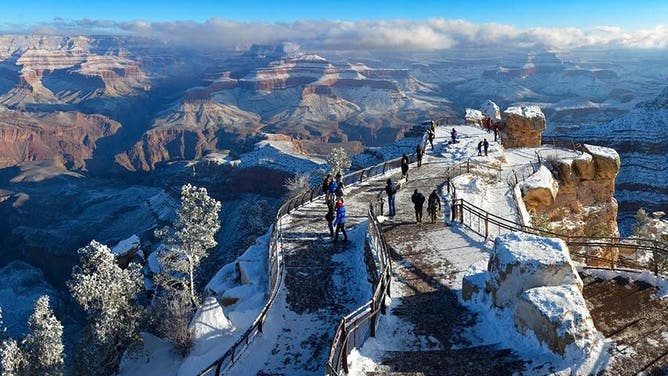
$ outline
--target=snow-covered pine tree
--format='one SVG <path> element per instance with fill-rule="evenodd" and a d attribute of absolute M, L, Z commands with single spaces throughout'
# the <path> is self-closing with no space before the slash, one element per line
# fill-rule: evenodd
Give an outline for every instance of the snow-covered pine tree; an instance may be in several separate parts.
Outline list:
<path fill-rule="evenodd" d="M 198 300 L 194 282 L 196 272 L 201 260 L 208 255 L 208 250 L 217 245 L 214 236 L 221 227 L 218 217 L 221 207 L 220 202 L 208 196 L 207 190 L 187 184 L 182 187 L 181 194 L 181 204 L 176 213 L 176 219 L 172 227 L 167 227 L 156 231 L 156 235 L 164 240 L 164 246 L 158 257 L 162 270 L 155 278 L 156 284 L 165 289 L 188 289 L 193 304 L 197 304 Z"/>
<path fill-rule="evenodd" d="M 265 233 L 274 218 L 275 212 L 271 209 L 271 205 L 265 200 L 252 200 L 252 201 L 241 204 L 239 211 L 240 222 L 238 227 L 240 232 L 244 237 L 244 238 L 241 242 L 242 253 L 248 246 L 252 245 L 256 237 Z"/>
<path fill-rule="evenodd" d="M 12 339 L 5 339 L 0 346 L 0 358 L 1 376 L 22 376 L 26 374 L 26 364 L 24 352 L 16 341 Z"/>
<path fill-rule="evenodd" d="M 295 197 L 296 195 L 305 191 L 310 188 L 310 184 L 311 176 L 308 174 L 296 174 L 286 179 L 283 185 L 287 192 L 286 194 L 287 198 Z"/>
<path fill-rule="evenodd" d="M 340 172 L 342 174 L 351 167 L 351 162 L 349 157 L 347 153 L 344 148 L 340 147 L 334 147 L 328 155 L 326 159 L 331 174 L 336 174 Z"/>
<path fill-rule="evenodd" d="M 127 269 L 120 268 L 108 247 L 93 240 L 89 245 L 79 249 L 81 263 L 73 269 L 72 279 L 67 283 L 73 297 L 85 310 L 89 320 L 76 354 L 76 366 L 78 374 L 111 375 L 117 371 L 123 351 L 139 341 L 138 326 L 143 311 L 136 303 L 138 293 L 142 290 L 143 278 L 139 265 L 131 262 Z"/>
<path fill-rule="evenodd" d="M 48 296 L 44 295 L 37 300 L 35 305 L 35 309 L 28 321 L 28 328 L 29 332 L 22 344 L 27 361 L 28 374 L 35 375 L 62 375 L 63 371 L 64 355 L 63 353 L 64 349 L 62 340 L 63 326 L 55 316 L 50 306 Z"/>

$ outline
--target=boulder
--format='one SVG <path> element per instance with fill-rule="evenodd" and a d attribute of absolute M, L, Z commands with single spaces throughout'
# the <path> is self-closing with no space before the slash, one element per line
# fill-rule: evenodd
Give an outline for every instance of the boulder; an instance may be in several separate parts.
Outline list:
<path fill-rule="evenodd" d="M 467 125 L 475 125 L 481 127 L 484 125 L 484 121 L 485 117 L 481 111 L 473 109 L 467 108 L 464 110 L 466 111 L 465 116 L 465 121 Z"/>
<path fill-rule="evenodd" d="M 193 336 L 193 340 L 194 344 L 191 353 L 197 355 L 205 353 L 213 347 L 221 337 L 225 335 L 234 329 L 233 325 L 226 316 L 221 306 L 215 298 L 211 296 L 206 298 L 202 305 L 198 309 L 191 321 L 189 327 Z"/>
<path fill-rule="evenodd" d="M 536 212 L 536 209 L 540 206 L 548 206 L 553 204 L 559 190 L 559 186 L 549 169 L 545 166 L 541 166 L 536 173 L 533 174 L 519 184 L 523 200 L 527 208 L 531 212 Z"/>
<path fill-rule="evenodd" d="M 542 133 L 545 129 L 545 117 L 541 110 L 538 106 L 519 106 L 515 107 L 510 107 L 504 111 L 505 122 L 506 126 L 502 130 L 501 136 L 503 146 L 507 148 L 520 147 L 537 147 L 541 145 L 541 139 Z"/>
<path fill-rule="evenodd" d="M 517 304 L 514 315 L 515 326 L 520 332 L 525 333 L 529 330 L 533 331 L 537 339 L 555 353 L 565 356 L 568 348 L 571 357 L 581 358 L 587 355 L 600 338 L 579 288 L 575 285 L 562 285 L 537 287 L 527 290 L 522 294 Z"/>
<path fill-rule="evenodd" d="M 480 112 L 486 117 L 491 118 L 493 122 L 497 122 L 497 121 L 501 120 L 501 115 L 499 106 L 490 100 L 487 100 L 480 105 Z"/>
<path fill-rule="evenodd" d="M 488 267 L 489 275 L 486 289 L 491 293 L 493 303 L 499 307 L 515 306 L 520 297 L 526 290 L 540 286 L 555 286 L 563 284 L 573 284 L 582 289 L 582 282 L 572 264 L 567 246 L 562 240 L 542 237 L 523 233 L 511 233 L 495 238 L 495 253 L 490 259 Z"/>
<path fill-rule="evenodd" d="M 137 235 L 132 235 L 132 236 L 119 242 L 111 249 L 112 253 L 117 257 L 117 261 L 122 268 L 126 268 L 132 260 L 135 255 L 141 252 L 141 241 Z"/>
<path fill-rule="evenodd" d="M 610 148 L 585 144 L 584 147 L 587 153 L 591 154 L 593 158 L 595 169 L 595 179 L 614 179 L 619 171 L 621 163 L 619 155 L 614 149 Z"/>

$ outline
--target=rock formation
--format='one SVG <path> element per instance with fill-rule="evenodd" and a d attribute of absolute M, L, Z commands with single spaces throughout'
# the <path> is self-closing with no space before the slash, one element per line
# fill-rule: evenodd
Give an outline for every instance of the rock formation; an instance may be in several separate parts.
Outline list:
<path fill-rule="evenodd" d="M 545 129 L 545 117 L 541 110 L 538 106 L 519 106 L 517 107 L 510 107 L 504 111 L 505 125 L 501 129 L 501 138 L 503 146 L 507 148 L 522 147 L 537 147 L 541 145 L 541 137 L 542 133 Z"/>
<path fill-rule="evenodd" d="M 115 134 L 121 127 L 119 123 L 101 115 L 88 115 L 76 112 L 30 113 L 10 110 L 0 111 L 0 167 L 13 166 L 23 162 L 45 160 L 54 160 L 72 169 L 86 169 L 86 160 L 91 159 L 98 139 Z"/>

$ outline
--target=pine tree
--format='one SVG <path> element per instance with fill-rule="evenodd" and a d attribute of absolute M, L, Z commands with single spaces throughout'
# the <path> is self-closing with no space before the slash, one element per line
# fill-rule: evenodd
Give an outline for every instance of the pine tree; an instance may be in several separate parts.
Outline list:
<path fill-rule="evenodd" d="M 345 149 L 341 147 L 336 147 L 331 150 L 326 159 L 331 174 L 344 173 L 344 171 L 351 167 L 351 162 Z"/>
<path fill-rule="evenodd" d="M 143 278 L 139 265 L 131 263 L 127 269 L 120 268 L 108 247 L 93 240 L 89 245 L 80 249 L 81 265 L 74 268 L 72 278 L 68 283 L 71 294 L 87 313 L 89 322 L 84 331 L 84 337 L 79 346 L 76 359 L 78 373 L 85 374 L 108 375 L 116 372 L 123 351 L 139 340 L 138 327 L 142 312 L 136 303 L 136 299 L 143 286 Z"/>
<path fill-rule="evenodd" d="M 38 375 L 61 375 L 63 371 L 64 356 L 63 351 L 64 349 L 62 339 L 63 327 L 59 320 L 54 316 L 49 304 L 49 296 L 43 295 L 36 302 L 35 309 L 28 322 L 28 334 L 23 342 L 23 346 L 24 352 L 28 360 L 27 368 L 29 369 L 29 374 Z"/>
<path fill-rule="evenodd" d="M 297 174 L 292 176 L 285 180 L 283 187 L 287 190 L 286 198 L 291 198 L 305 191 L 310 188 L 310 179 L 311 179 L 309 174 Z"/>
<path fill-rule="evenodd" d="M 23 351 L 17 342 L 12 339 L 5 339 L 0 346 L 0 364 L 2 373 L 0 374 L 3 376 L 21 376 L 26 374 L 26 359 Z"/>
<path fill-rule="evenodd" d="M 187 184 L 182 187 L 181 196 L 181 205 L 176 214 L 176 219 L 173 226 L 156 231 L 156 235 L 164 240 L 164 247 L 158 256 L 162 269 L 155 279 L 156 284 L 162 288 L 179 290 L 184 288 L 188 290 L 193 304 L 197 304 L 198 300 L 194 282 L 197 269 L 202 259 L 208 255 L 208 250 L 217 245 L 214 236 L 220 228 L 220 222 L 218 218 L 221 207 L 220 202 L 208 196 L 207 190 Z"/>

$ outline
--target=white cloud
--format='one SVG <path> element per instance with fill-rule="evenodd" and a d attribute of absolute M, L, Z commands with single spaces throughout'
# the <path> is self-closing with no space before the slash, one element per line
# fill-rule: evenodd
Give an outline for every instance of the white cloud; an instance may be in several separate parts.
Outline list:
<path fill-rule="evenodd" d="M 201 23 L 190 21 L 150 22 L 141 20 L 122 22 L 103 20 L 68 20 L 57 19 L 52 22 L 18 30 L 16 25 L 11 26 L 16 32 L 52 34 L 123 34 L 149 37 L 183 44 L 243 48 L 255 43 L 269 43 L 291 41 L 310 48 L 391 50 L 399 48 L 405 50 L 424 50 L 458 48 L 505 47 L 509 46 L 557 48 L 561 49 L 583 47 L 668 48 L 668 26 L 658 26 L 652 29 L 628 32 L 617 26 L 604 25 L 589 29 L 567 28 L 543 28 L 519 29 L 512 26 L 494 23 L 476 24 L 463 20 L 449 20 L 438 18 L 421 21 L 410 21 L 400 20 L 351 22 L 326 20 L 307 20 L 285 23 L 241 22 L 213 18 Z"/>

